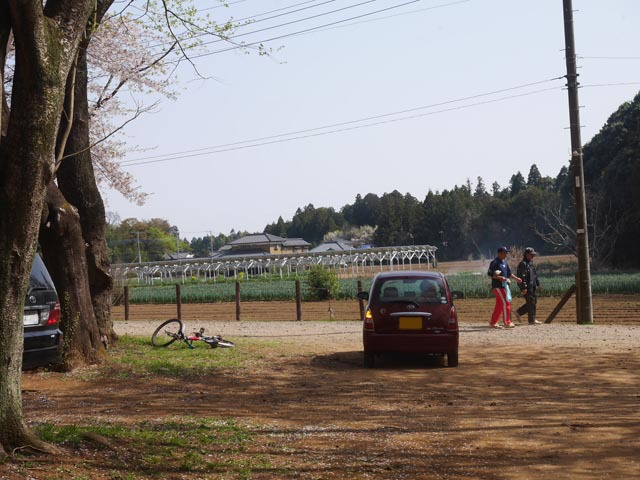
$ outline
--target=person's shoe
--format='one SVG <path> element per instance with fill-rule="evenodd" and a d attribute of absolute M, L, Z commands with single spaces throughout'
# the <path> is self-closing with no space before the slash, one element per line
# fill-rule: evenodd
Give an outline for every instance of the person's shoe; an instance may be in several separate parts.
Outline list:
<path fill-rule="evenodd" d="M 531 323 L 529 324 L 532 325 L 539 325 L 543 323 L 544 322 L 537 321 L 539 320 L 535 320 Z"/>
<path fill-rule="evenodd" d="M 515 328 L 515 324 L 513 323 L 509 323 L 504 327 L 509 329 L 511 328 Z"/>
<path fill-rule="evenodd" d="M 503 326 L 498 324 L 489 324 L 490 328 L 493 329 L 503 329 Z"/>

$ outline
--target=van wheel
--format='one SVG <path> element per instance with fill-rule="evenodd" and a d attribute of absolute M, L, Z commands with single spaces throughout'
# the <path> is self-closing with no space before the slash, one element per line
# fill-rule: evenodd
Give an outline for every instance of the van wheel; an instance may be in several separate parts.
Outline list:
<path fill-rule="evenodd" d="M 364 367 L 367 368 L 373 368 L 375 365 L 375 354 L 364 351 Z"/>
<path fill-rule="evenodd" d="M 447 366 L 450 367 L 457 367 L 458 365 L 458 352 L 454 353 L 451 353 L 447 354 Z"/>

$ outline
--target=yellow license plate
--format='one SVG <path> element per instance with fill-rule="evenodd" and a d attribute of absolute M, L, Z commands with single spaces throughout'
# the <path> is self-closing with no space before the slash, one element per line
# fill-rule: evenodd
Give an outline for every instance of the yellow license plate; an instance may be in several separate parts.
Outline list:
<path fill-rule="evenodd" d="M 422 317 L 399 317 L 399 329 L 404 330 L 418 330 L 422 329 Z"/>

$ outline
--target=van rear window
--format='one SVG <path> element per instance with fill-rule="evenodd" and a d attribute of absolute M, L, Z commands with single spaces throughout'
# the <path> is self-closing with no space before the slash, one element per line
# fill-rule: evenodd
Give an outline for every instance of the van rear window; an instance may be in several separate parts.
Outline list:
<path fill-rule="evenodd" d="M 40 256 L 36 254 L 33 265 L 30 277 L 29 286 L 30 290 L 36 289 L 40 289 L 55 290 L 53 282 Z"/>

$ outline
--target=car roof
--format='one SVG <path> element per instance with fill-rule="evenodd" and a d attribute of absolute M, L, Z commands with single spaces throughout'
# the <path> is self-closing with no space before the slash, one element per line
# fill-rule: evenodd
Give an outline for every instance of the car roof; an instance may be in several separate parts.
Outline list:
<path fill-rule="evenodd" d="M 374 281 L 378 281 L 387 279 L 392 278 L 413 278 L 436 279 L 440 279 L 445 278 L 443 274 L 439 272 L 427 271 L 395 271 L 393 272 L 383 272 L 379 273 L 375 276 Z"/>

